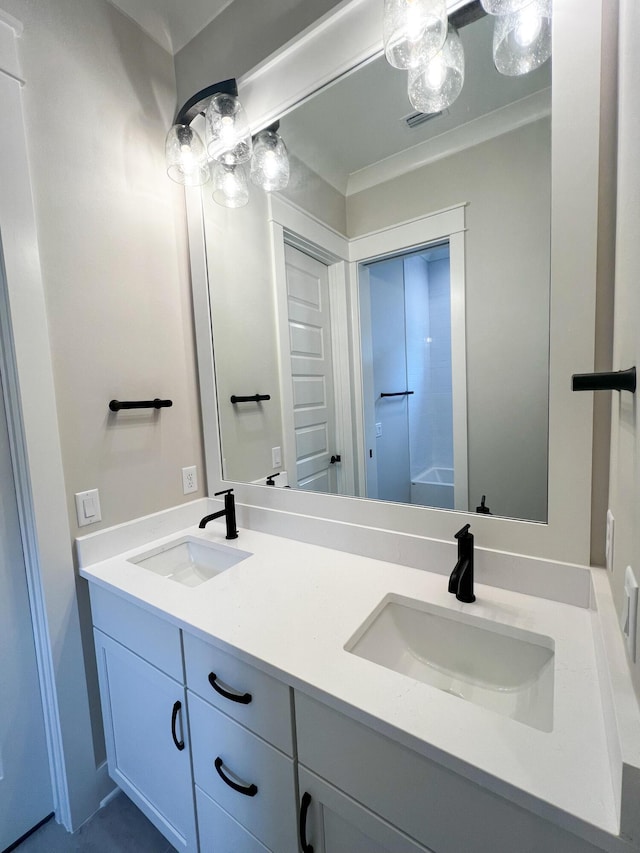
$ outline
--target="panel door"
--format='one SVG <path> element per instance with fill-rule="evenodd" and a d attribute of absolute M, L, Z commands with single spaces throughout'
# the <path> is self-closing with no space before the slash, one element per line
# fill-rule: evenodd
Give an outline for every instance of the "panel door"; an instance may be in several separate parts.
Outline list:
<path fill-rule="evenodd" d="M 94 629 L 109 771 L 112 778 L 178 851 L 197 851 L 194 802 L 184 687 L 164 673 L 98 630 Z"/>
<path fill-rule="evenodd" d="M 403 833 L 360 805 L 353 799 L 327 783 L 304 767 L 299 766 L 299 780 L 301 800 L 300 807 L 300 835 L 307 845 L 313 847 L 314 853 L 389 853 L 434 853 L 418 844 Z"/>
<path fill-rule="evenodd" d="M 335 407 L 330 316 L 328 273 L 325 265 L 287 244 L 285 250 L 289 338 L 293 396 L 296 468 L 295 477 L 298 488 L 314 491 L 337 493 L 337 480 L 335 466 L 329 461 L 336 453 L 335 440 Z"/>
<path fill-rule="evenodd" d="M 34 640 L 7 427 L 0 375 L 0 647 L 3 651 L 0 655 L 0 850 L 4 850 L 53 811 L 53 798 Z"/>

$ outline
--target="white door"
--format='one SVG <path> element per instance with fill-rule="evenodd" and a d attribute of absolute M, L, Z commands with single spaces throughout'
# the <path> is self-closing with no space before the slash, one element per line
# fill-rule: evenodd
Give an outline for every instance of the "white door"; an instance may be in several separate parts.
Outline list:
<path fill-rule="evenodd" d="M 285 250 L 290 358 L 293 392 L 293 409 L 296 469 L 295 478 L 297 487 L 306 490 L 333 493 L 337 491 L 336 463 L 330 460 L 340 454 L 335 445 L 335 412 L 328 274 L 327 266 L 291 246 L 286 245 Z"/>
<path fill-rule="evenodd" d="M 4 850 L 53 812 L 53 798 L 29 600 L 3 394 L 2 378 L 0 374 L 0 850 Z"/>

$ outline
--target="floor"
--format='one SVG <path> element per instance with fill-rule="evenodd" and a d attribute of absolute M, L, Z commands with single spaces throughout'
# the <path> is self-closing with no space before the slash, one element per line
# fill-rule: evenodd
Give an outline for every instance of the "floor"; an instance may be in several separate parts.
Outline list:
<path fill-rule="evenodd" d="M 167 841 L 124 794 L 120 793 L 75 833 L 71 835 L 52 819 L 39 829 L 16 848 L 14 853 L 175 853 L 174 849 Z"/>

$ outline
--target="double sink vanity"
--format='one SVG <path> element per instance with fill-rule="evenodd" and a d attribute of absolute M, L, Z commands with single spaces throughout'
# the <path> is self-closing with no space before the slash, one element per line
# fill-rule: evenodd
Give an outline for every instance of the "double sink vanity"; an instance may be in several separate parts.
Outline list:
<path fill-rule="evenodd" d="M 574 593 L 528 595 L 482 582 L 491 551 L 481 556 L 473 603 L 462 603 L 448 593 L 447 579 L 455 562 L 455 547 L 425 539 L 423 568 L 399 565 L 249 529 L 240 509 L 240 538 L 227 542 L 222 520 L 199 529 L 196 523 L 219 502 L 204 500 L 76 540 L 82 576 L 89 581 L 110 775 L 180 851 L 350 853 L 556 851 L 560 853 L 640 850 L 632 803 L 638 772 L 631 762 L 624 734 L 640 724 L 620 640 L 605 572 L 558 564 L 553 570 L 570 573 Z M 495 554 L 516 575 L 527 572 L 528 558 Z"/>

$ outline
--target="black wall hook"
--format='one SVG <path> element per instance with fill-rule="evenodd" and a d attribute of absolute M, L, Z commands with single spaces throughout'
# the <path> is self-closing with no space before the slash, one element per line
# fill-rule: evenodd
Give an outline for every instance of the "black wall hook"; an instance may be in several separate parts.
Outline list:
<path fill-rule="evenodd" d="M 572 377 L 572 391 L 623 390 L 635 393 L 636 389 L 636 368 L 635 366 L 625 370 L 610 372 L 575 374 Z"/>

